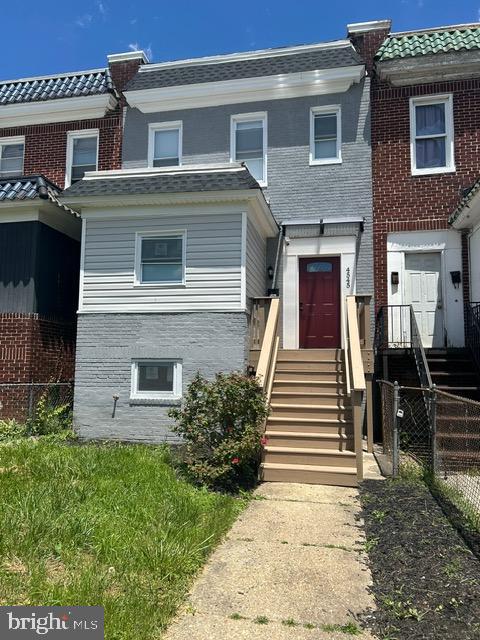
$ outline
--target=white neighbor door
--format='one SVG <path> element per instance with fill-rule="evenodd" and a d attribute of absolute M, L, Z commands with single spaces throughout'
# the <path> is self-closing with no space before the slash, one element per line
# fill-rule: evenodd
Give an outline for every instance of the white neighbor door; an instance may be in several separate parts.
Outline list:
<path fill-rule="evenodd" d="M 437 252 L 424 252 L 420 253 L 405 253 L 405 304 L 412 304 L 424 347 L 429 348 L 433 347 L 440 348 L 444 346 L 444 320 L 441 277 L 441 254 Z"/>

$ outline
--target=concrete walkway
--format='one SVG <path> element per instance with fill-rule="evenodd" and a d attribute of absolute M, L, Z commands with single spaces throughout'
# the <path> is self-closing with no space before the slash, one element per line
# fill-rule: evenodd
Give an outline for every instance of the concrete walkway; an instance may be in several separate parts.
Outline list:
<path fill-rule="evenodd" d="M 263 483 L 256 492 L 256 497 L 230 530 L 227 538 L 214 553 L 191 591 L 187 605 L 165 635 L 166 640 L 227 640 L 231 639 L 316 640 L 343 640 L 350 637 L 341 626 L 349 623 L 356 624 L 356 615 L 374 607 L 373 599 L 367 590 L 372 578 L 365 563 L 363 530 L 355 517 L 359 510 L 357 489 L 310 485 L 275 483 Z M 376 466 L 366 459 L 369 478 L 377 476 Z M 365 631 L 357 636 L 360 640 L 369 640 L 374 637 Z"/>

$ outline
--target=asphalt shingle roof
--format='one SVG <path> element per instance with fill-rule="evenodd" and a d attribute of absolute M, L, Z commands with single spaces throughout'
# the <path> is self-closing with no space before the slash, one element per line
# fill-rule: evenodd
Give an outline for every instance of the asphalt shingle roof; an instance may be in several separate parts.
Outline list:
<path fill-rule="evenodd" d="M 15 201 L 39 198 L 44 199 L 48 199 L 52 196 L 56 198 L 59 194 L 60 190 L 55 184 L 51 182 L 43 176 L 38 175 L 32 176 L 25 176 L 0 179 L 0 202 L 9 201 Z"/>
<path fill-rule="evenodd" d="M 75 183 L 63 192 L 62 196 L 91 196 L 170 193 L 201 192 L 231 190 L 261 189 L 257 182 L 246 169 L 234 171 L 225 170 L 198 172 L 185 172 L 158 174 L 147 176 L 112 177 L 89 179 L 84 179 Z"/>
<path fill-rule="evenodd" d="M 472 186 L 464 191 L 463 196 L 460 202 L 456 208 L 450 216 L 448 220 L 449 224 L 453 224 L 463 211 L 469 204 L 473 198 L 480 190 L 480 177 Z"/>
<path fill-rule="evenodd" d="M 54 99 L 98 95 L 115 92 L 109 69 L 99 71 L 60 75 L 58 77 L 30 79 L 15 81 L 0 82 L 0 106 L 20 103 L 44 101 Z"/>
<path fill-rule="evenodd" d="M 382 44 L 375 57 L 377 61 L 382 61 L 394 59 L 412 57 L 457 51 L 463 51 L 475 49 L 480 49 L 480 27 L 474 26 L 463 28 L 402 34 L 392 34 Z"/>
<path fill-rule="evenodd" d="M 308 52 L 226 62 L 200 64 L 181 66 L 161 67 L 149 69 L 149 65 L 145 65 L 127 85 L 127 91 L 139 90 L 152 88 L 231 80 L 331 68 L 360 65 L 364 63 L 352 46 L 331 46 Z"/>

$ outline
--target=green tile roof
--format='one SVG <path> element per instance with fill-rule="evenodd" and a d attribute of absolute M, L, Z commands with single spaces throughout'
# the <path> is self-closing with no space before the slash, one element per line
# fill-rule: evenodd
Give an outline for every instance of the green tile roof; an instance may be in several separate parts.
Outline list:
<path fill-rule="evenodd" d="M 393 34 L 386 39 L 375 56 L 376 60 L 380 61 L 441 53 L 446 53 L 452 51 L 460 51 L 480 49 L 480 25 L 470 26 L 472 27 L 446 29 L 438 31 L 431 31 L 401 34 Z"/>

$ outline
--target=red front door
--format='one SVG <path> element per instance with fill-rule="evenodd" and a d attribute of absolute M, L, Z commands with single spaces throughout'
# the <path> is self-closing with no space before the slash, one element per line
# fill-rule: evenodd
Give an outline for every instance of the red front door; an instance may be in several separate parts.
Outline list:
<path fill-rule="evenodd" d="M 300 348 L 335 348 L 340 347 L 340 257 L 325 258 L 299 258 L 299 322 L 300 334 L 299 338 Z"/>

